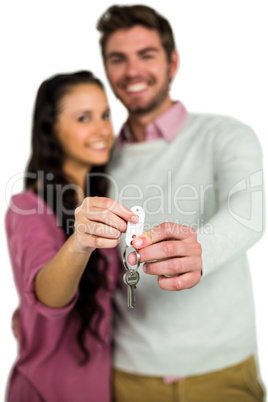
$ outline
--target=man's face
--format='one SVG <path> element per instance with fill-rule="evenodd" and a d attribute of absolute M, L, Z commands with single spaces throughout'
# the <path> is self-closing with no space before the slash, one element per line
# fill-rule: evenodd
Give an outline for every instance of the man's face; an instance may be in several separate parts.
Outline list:
<path fill-rule="evenodd" d="M 111 35 L 107 42 L 105 50 L 105 65 L 108 78 L 115 94 L 127 108 L 130 114 L 141 115 L 163 109 L 163 105 L 169 101 L 169 83 L 176 71 L 177 65 L 177 53 L 174 51 L 170 62 L 168 62 L 166 53 L 162 45 L 158 32 L 138 25 L 128 29 L 122 29 L 117 31 Z"/>

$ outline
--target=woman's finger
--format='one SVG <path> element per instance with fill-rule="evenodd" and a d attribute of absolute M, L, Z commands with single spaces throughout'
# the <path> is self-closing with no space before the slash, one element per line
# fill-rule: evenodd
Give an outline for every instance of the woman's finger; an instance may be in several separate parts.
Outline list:
<path fill-rule="evenodd" d="M 109 239 L 89 234 L 80 238 L 80 245 L 86 248 L 86 247 L 91 248 L 112 248 L 116 247 L 119 241 L 119 239 Z"/>
<path fill-rule="evenodd" d="M 124 220 L 126 221 L 130 221 L 133 223 L 137 223 L 138 221 L 138 216 L 132 211 L 118 202 L 114 200 L 107 197 L 90 197 L 89 207 L 101 208 L 101 209 L 113 212 L 116 215 L 120 217 Z M 133 220 L 134 217 L 134 222 Z"/>
<path fill-rule="evenodd" d="M 75 224 L 75 228 L 77 233 L 83 234 L 94 235 L 100 237 L 114 239 L 118 239 L 122 232 L 116 229 L 111 226 L 97 222 L 91 221 L 83 221 L 85 222 L 80 222 Z"/>

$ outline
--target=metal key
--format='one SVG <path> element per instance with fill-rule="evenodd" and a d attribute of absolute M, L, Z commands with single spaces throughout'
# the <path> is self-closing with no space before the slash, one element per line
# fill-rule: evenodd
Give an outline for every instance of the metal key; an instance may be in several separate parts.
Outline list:
<path fill-rule="evenodd" d="M 129 270 L 124 274 L 123 279 L 125 283 L 128 287 L 128 306 L 129 308 L 133 308 L 135 305 L 135 292 L 136 286 L 139 281 L 140 277 L 139 273 L 135 270 Z"/>

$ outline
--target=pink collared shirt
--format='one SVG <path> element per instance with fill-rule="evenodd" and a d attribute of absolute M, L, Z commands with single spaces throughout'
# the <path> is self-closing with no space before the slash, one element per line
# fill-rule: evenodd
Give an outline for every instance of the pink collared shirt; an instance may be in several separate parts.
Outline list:
<path fill-rule="evenodd" d="M 145 141 L 152 141 L 163 137 L 166 141 L 171 142 L 174 138 L 184 123 L 187 116 L 187 112 L 184 106 L 180 101 L 176 101 L 170 108 L 159 116 L 153 121 L 148 124 L 146 128 Z M 129 125 L 127 121 L 123 126 L 120 132 L 117 142 L 119 146 L 125 143 L 132 143 L 136 142 L 136 141 L 130 129 Z"/>

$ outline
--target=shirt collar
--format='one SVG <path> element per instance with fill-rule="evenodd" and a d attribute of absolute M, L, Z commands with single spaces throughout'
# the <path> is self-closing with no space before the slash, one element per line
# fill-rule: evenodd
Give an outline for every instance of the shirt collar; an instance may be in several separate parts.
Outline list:
<path fill-rule="evenodd" d="M 166 141 L 171 142 L 181 128 L 187 116 L 187 112 L 183 104 L 179 101 L 177 101 L 166 111 L 160 115 L 153 121 L 147 125 L 146 130 L 145 141 L 149 141 L 154 140 L 160 138 L 164 138 Z M 119 134 L 117 142 L 118 145 L 122 145 L 124 143 L 132 143 L 136 142 L 134 137 L 129 126 L 128 121 L 126 121 L 123 126 Z"/>

